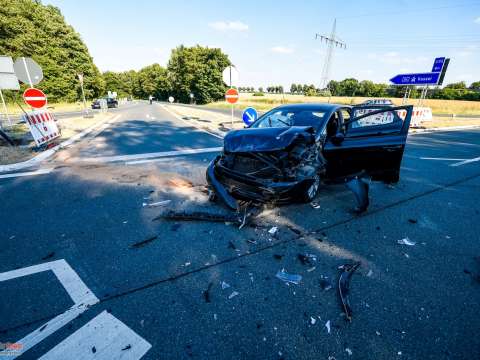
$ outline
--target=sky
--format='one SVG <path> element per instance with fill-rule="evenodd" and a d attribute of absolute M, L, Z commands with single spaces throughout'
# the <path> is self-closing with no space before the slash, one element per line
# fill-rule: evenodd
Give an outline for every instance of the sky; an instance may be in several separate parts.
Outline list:
<path fill-rule="evenodd" d="M 222 48 L 239 71 L 239 86 L 258 86 L 281 85 L 288 89 L 291 83 L 312 83 L 319 87 L 326 53 L 326 44 L 315 38 L 315 34 L 330 35 L 335 17 L 337 22 L 336 36 L 346 43 L 346 49 L 336 48 L 333 55 L 330 79 L 341 80 L 348 77 L 385 83 L 396 74 L 414 72 L 430 72 L 435 57 L 444 56 L 452 58 L 445 79 L 445 83 L 464 81 L 468 84 L 480 80 L 480 0 L 399 0 L 393 1 L 353 0 L 333 1 L 311 0 L 244 0 L 231 2 L 211 0 L 137 0 L 132 2 L 107 0 L 44 0 L 44 4 L 51 4 L 60 8 L 68 23 L 75 28 L 87 45 L 95 63 L 101 71 L 137 70 L 155 62 L 165 67 L 172 49 L 182 44 L 188 46 L 198 45 Z"/>

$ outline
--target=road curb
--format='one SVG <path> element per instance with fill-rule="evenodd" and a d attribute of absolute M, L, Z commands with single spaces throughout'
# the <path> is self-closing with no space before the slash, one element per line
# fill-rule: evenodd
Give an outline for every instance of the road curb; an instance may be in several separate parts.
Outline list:
<path fill-rule="evenodd" d="M 462 125 L 464 126 L 447 127 L 443 127 L 428 129 L 410 129 L 409 134 L 410 135 L 423 134 L 437 132 L 462 131 L 461 130 L 475 129 L 480 128 L 480 125 Z"/>
<path fill-rule="evenodd" d="M 81 132 L 64 141 L 56 146 L 41 153 L 28 160 L 21 162 L 10 164 L 0 165 L 0 173 L 3 173 L 15 171 L 27 168 L 34 166 L 40 162 L 45 160 L 53 155 L 58 151 L 67 148 L 77 141 L 81 139 L 93 131 L 105 124 L 120 116 L 121 115 L 114 115 L 103 120 L 87 128 Z"/>

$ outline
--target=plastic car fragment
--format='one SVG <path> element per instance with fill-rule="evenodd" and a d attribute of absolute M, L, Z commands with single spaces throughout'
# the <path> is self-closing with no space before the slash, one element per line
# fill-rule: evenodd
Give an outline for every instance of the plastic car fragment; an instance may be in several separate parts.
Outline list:
<path fill-rule="evenodd" d="M 368 195 L 369 189 L 369 185 L 366 179 L 355 177 L 350 180 L 346 182 L 347 188 L 352 191 L 355 197 L 357 204 L 354 210 L 357 213 L 361 213 L 367 210 L 369 203 L 369 199 Z"/>
<path fill-rule="evenodd" d="M 342 269 L 342 273 L 340 275 L 338 283 L 338 287 L 340 298 L 344 312 L 348 321 L 352 321 L 352 312 L 348 297 L 349 293 L 350 282 L 352 275 L 355 271 L 360 265 L 360 262 L 357 262 L 353 264 L 346 264 L 340 267 Z"/>

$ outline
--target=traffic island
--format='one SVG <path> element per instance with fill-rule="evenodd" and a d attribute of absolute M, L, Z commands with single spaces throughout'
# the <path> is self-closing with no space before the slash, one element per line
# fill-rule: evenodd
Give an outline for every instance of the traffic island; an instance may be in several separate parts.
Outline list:
<path fill-rule="evenodd" d="M 57 124 L 61 131 L 61 135 L 52 141 L 47 145 L 41 147 L 37 147 L 27 125 L 23 123 L 14 125 L 6 129 L 2 130 L 11 138 L 15 145 L 11 146 L 4 140 L 0 138 L 0 172 L 4 172 L 13 171 L 31 166 L 35 164 L 36 157 L 39 161 L 43 160 L 55 152 L 55 149 L 68 146 L 75 141 L 81 138 L 97 128 L 105 122 L 111 119 L 112 114 L 106 113 L 100 113 L 91 118 L 86 118 L 79 116 L 57 120 Z"/>

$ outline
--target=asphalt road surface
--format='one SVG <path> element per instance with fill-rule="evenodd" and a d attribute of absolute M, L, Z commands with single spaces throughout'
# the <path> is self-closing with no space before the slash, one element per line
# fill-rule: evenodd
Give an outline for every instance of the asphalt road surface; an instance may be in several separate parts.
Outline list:
<path fill-rule="evenodd" d="M 205 210 L 225 214 L 223 206 L 208 202 L 205 190 L 205 168 L 222 144 L 222 140 L 174 116 L 161 104 L 140 104 L 116 111 L 119 116 L 104 130 L 57 154 L 56 158 L 39 165 L 37 175 L 0 178 L 0 294 L 0 343 L 10 343 L 10 358 L 29 359 L 449 359 L 480 359 L 480 246 L 480 130 L 430 133 L 410 136 L 402 165 L 401 181 L 394 186 L 373 183 L 370 191 L 371 205 L 366 215 L 353 216 L 354 196 L 342 186 L 323 187 L 317 199 L 319 209 L 305 203 L 264 210 L 257 223 L 240 228 L 230 223 L 172 221 L 154 218 L 168 209 Z M 340 265 L 361 261 L 350 283 L 351 323 L 343 315 L 337 289 Z M 286 283 L 275 276 L 281 270 L 302 276 L 300 284 Z M 171 202 L 153 208 L 147 205 L 167 200 Z M 268 233 L 274 225 L 279 230 L 274 234 Z"/>

